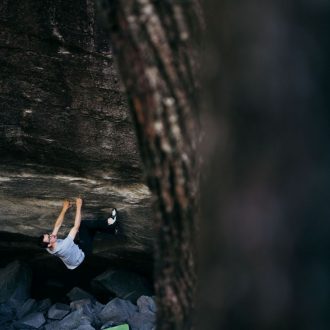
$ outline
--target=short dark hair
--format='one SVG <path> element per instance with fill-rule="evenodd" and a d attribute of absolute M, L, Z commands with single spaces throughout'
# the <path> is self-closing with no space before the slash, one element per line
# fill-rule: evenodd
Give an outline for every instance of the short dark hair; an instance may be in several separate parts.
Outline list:
<path fill-rule="evenodd" d="M 38 242 L 39 247 L 43 248 L 47 248 L 49 243 L 47 242 L 42 241 L 44 240 L 44 234 L 40 236 L 39 235 Z"/>

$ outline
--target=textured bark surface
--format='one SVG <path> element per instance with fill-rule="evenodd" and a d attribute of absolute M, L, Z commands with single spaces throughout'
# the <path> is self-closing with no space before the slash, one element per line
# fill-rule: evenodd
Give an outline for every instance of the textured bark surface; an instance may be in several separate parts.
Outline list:
<path fill-rule="evenodd" d="M 118 253 L 112 249 L 112 242 L 100 241 L 96 248 L 98 253 L 112 258 L 121 253 L 138 252 L 151 254 L 153 236 L 150 192 L 144 182 L 136 137 L 128 109 L 126 97 L 113 62 L 109 39 L 97 21 L 94 0 L 55 1 L 34 0 L 24 1 L 5 1 L 0 1 L 0 213 L 0 231 L 23 234 L 30 237 L 49 231 L 60 209 L 62 198 L 72 198 L 80 194 L 84 197 L 83 218 L 108 217 L 112 207 L 116 206 L 124 217 L 121 218 L 126 241 L 122 244 Z M 68 226 L 72 224 L 73 217 L 71 213 L 64 223 Z M 139 262 L 133 257 L 126 262 Z M 10 243 L 3 240 L 2 247 Z"/>
<path fill-rule="evenodd" d="M 158 215 L 156 223 L 157 234 L 155 264 L 155 287 L 159 302 L 158 319 L 158 329 L 190 329 L 192 324 L 196 278 L 196 241 L 197 219 L 196 207 L 198 183 L 198 165 L 196 149 L 199 137 L 199 128 L 197 114 L 198 102 L 195 72 L 196 68 L 196 50 L 194 43 L 195 32 L 199 30 L 199 13 L 197 4 L 193 1 L 177 2 L 138 0 L 110 2 L 110 13 L 109 20 L 112 25 L 112 38 L 119 64 L 119 69 L 126 87 L 138 135 L 142 159 L 145 165 L 148 184 L 155 197 L 155 202 Z"/>

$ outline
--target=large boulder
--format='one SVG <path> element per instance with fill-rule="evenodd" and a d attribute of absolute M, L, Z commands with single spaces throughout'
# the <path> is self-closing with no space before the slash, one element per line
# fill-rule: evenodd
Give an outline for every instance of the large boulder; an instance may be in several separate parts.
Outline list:
<path fill-rule="evenodd" d="M 45 312 L 50 308 L 52 304 L 50 299 L 48 298 L 46 298 L 42 300 L 37 303 L 37 311 L 45 313 L 43 312 Z"/>
<path fill-rule="evenodd" d="M 59 320 L 63 319 L 66 315 L 70 313 L 71 309 L 69 305 L 64 304 L 60 303 L 55 303 L 57 304 L 52 305 L 48 311 L 47 315 L 49 319 Z"/>
<path fill-rule="evenodd" d="M 38 305 L 35 299 L 29 298 L 31 299 L 27 299 L 17 310 L 17 311 L 16 315 L 17 319 L 21 319 L 23 317 L 27 314 L 31 313 L 35 311 L 38 311 Z"/>
<path fill-rule="evenodd" d="M 6 323 L 9 321 L 12 321 L 15 317 L 15 309 L 10 306 L 9 304 L 3 303 L 1 304 L 0 305 L 0 328 Z"/>
<path fill-rule="evenodd" d="M 46 323 L 46 320 L 43 314 L 44 313 L 37 312 L 36 313 L 32 313 L 25 316 L 25 317 L 14 323 L 14 327 L 20 329 L 24 329 L 28 328 L 37 329 L 41 327 L 42 325 Z"/>
<path fill-rule="evenodd" d="M 58 329 L 63 329 L 72 330 L 80 326 L 83 321 L 82 314 L 83 314 L 81 310 L 76 310 L 78 311 L 74 311 L 66 316 L 65 318 L 58 322 Z"/>
<path fill-rule="evenodd" d="M 98 315 L 98 316 L 102 323 L 109 322 L 114 325 L 124 323 L 137 311 L 137 307 L 130 302 L 119 298 L 115 298 L 109 302 Z"/>
<path fill-rule="evenodd" d="M 89 324 L 83 324 L 85 325 L 80 325 L 80 326 L 74 329 L 75 330 L 95 330 L 95 328 Z"/>
<path fill-rule="evenodd" d="M 44 330 L 56 330 L 60 329 L 59 326 L 59 322 L 58 320 L 56 321 L 52 321 L 48 322 L 45 326 L 44 324 Z"/>
<path fill-rule="evenodd" d="M 0 269 L 0 303 L 3 303 L 9 300 L 15 305 L 19 306 L 19 305 L 24 303 L 26 299 L 28 299 L 30 295 L 30 291 L 32 276 L 30 268 L 26 265 L 18 261 L 15 261 Z"/>
<path fill-rule="evenodd" d="M 145 296 L 141 296 L 137 301 L 138 311 L 131 316 L 127 321 L 130 326 L 131 330 L 152 330 L 156 328 L 156 309 L 157 311 L 155 300 L 151 297 Z"/>
<path fill-rule="evenodd" d="M 147 296 L 152 294 L 152 287 L 149 281 L 144 277 L 136 273 L 123 270 L 109 270 L 99 275 L 93 279 L 92 284 L 95 290 L 102 290 L 109 293 L 109 297 L 114 296 L 131 301 L 131 302 L 135 303 L 140 296 L 145 295 Z"/>
<path fill-rule="evenodd" d="M 67 293 L 67 297 L 72 301 L 84 299 L 88 299 L 95 300 L 95 298 L 89 293 L 82 289 L 78 287 L 74 287 Z"/>
<path fill-rule="evenodd" d="M 147 312 L 155 313 L 157 312 L 157 308 L 155 300 L 151 297 L 147 296 L 142 296 L 138 298 L 137 303 L 138 308 L 140 313 L 149 313 Z"/>
<path fill-rule="evenodd" d="M 71 301 L 70 306 L 71 310 L 74 311 L 81 310 L 82 314 L 92 323 L 96 323 L 97 322 L 96 318 L 99 311 L 100 311 L 98 308 L 91 299 L 80 299 L 82 300 Z"/>
<path fill-rule="evenodd" d="M 130 326 L 131 330 L 155 330 L 156 328 L 156 315 L 152 313 L 134 313 L 127 321 L 127 322 Z"/>

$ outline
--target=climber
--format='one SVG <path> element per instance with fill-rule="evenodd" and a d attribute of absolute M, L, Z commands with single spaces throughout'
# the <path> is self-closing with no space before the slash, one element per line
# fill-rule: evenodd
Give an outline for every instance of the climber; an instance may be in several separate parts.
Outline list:
<path fill-rule="evenodd" d="M 93 238 L 96 231 L 113 232 L 115 229 L 115 225 L 117 218 L 117 210 L 114 208 L 111 213 L 111 217 L 104 220 L 85 220 L 81 221 L 81 216 L 82 198 L 76 198 L 76 212 L 74 225 L 65 239 L 57 239 L 57 234 L 63 222 L 66 213 L 73 203 L 71 203 L 67 200 L 64 201 L 62 210 L 55 223 L 54 228 L 51 234 L 44 234 L 39 237 L 39 245 L 44 248 L 50 253 L 60 258 L 68 269 L 74 269 L 82 263 L 85 257 L 85 254 L 90 254 L 92 251 Z M 79 244 L 77 245 L 74 240 L 79 230 Z"/>

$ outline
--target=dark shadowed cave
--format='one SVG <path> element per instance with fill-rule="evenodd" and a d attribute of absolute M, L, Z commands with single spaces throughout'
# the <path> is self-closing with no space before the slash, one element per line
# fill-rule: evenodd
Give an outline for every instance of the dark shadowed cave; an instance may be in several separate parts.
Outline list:
<path fill-rule="evenodd" d="M 142 275 L 152 284 L 152 257 L 144 254 L 125 251 L 124 243 L 121 238 L 118 238 L 113 235 L 100 234 L 95 245 L 107 251 L 107 256 L 96 255 L 88 256 L 80 267 L 74 270 L 68 270 L 59 259 L 51 256 L 37 246 L 35 238 L 30 238 L 20 234 L 16 234 L 1 232 L 0 237 L 1 242 L 0 247 L 0 268 L 4 267 L 14 260 L 19 260 L 31 267 L 33 273 L 31 291 L 31 297 L 37 300 L 48 298 L 55 302 L 68 302 L 66 295 L 73 287 L 79 287 L 91 293 L 102 303 L 108 302 L 111 295 L 91 286 L 92 279 L 109 269 L 115 269 L 124 270 Z M 107 239 L 111 244 L 111 252 L 109 252 Z M 134 259 L 134 263 L 128 261 Z"/>

